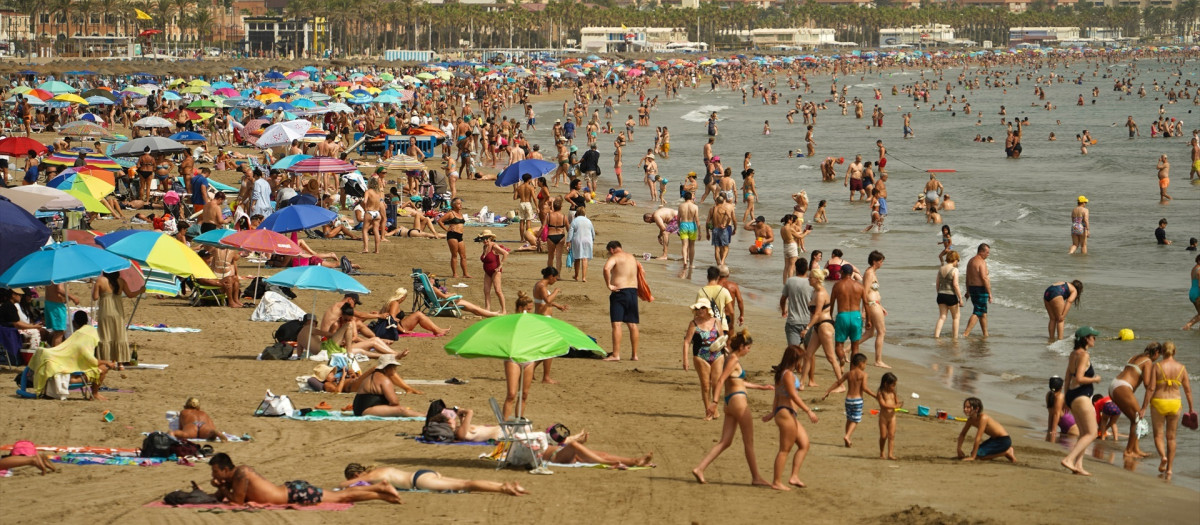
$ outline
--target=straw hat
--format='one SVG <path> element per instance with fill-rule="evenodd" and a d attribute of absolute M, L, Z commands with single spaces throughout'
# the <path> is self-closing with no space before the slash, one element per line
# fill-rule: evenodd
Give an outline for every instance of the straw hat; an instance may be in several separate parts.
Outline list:
<path fill-rule="evenodd" d="M 334 371 L 334 367 L 327 364 L 320 364 L 313 368 L 314 377 L 323 382 L 325 381 L 328 376 L 330 372 Z"/>
<path fill-rule="evenodd" d="M 710 309 L 711 307 L 710 303 L 706 301 L 698 301 L 698 302 L 690 306 L 690 310 Z"/>
<path fill-rule="evenodd" d="M 496 236 L 490 229 L 485 229 L 478 237 L 478 238 L 482 239 L 491 238 L 493 239 L 497 237 Z"/>
<path fill-rule="evenodd" d="M 394 365 L 398 365 L 399 363 L 394 354 L 382 354 L 377 360 L 377 369 L 381 370 L 389 366 Z"/>

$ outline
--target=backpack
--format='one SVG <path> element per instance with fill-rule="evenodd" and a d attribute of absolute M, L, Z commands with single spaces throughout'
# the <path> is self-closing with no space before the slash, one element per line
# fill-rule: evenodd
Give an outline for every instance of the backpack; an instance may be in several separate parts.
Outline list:
<path fill-rule="evenodd" d="M 140 457 L 153 458 L 166 458 L 172 456 L 172 447 L 176 442 L 175 438 L 164 432 L 153 432 L 144 438 L 140 451 Z"/>
<path fill-rule="evenodd" d="M 273 345 L 266 347 L 260 355 L 260 360 L 287 360 L 291 358 L 295 350 L 292 346 L 282 342 L 276 342 Z"/>
<path fill-rule="evenodd" d="M 174 506 L 178 505 L 201 504 L 216 504 L 221 502 L 217 498 L 198 489 L 194 489 L 191 491 L 185 491 L 179 490 L 173 491 L 164 496 L 163 503 Z"/>
<path fill-rule="evenodd" d="M 455 437 L 454 432 L 449 423 L 445 422 L 435 423 L 429 421 L 435 416 L 442 413 L 447 407 L 442 399 L 432 401 L 428 409 L 426 417 L 426 424 L 423 426 L 421 436 L 423 440 L 431 442 L 446 443 L 455 441 Z"/>
<path fill-rule="evenodd" d="M 348 275 L 355 275 L 360 274 L 358 270 L 354 269 L 352 264 L 348 257 L 343 255 L 340 259 L 340 270 L 344 273 Z"/>
<path fill-rule="evenodd" d="M 369 324 L 368 326 L 377 337 L 393 341 L 399 339 L 400 333 L 397 320 L 393 317 L 389 315 L 381 319 L 376 320 Z"/>
<path fill-rule="evenodd" d="M 184 440 L 175 440 L 170 449 L 171 454 L 181 458 L 188 456 L 202 456 L 200 446 L 190 441 Z"/>
<path fill-rule="evenodd" d="M 291 320 L 281 324 L 279 328 L 275 331 L 274 336 L 275 341 L 280 342 L 294 342 L 298 341 L 298 337 L 305 324 L 303 320 Z"/>

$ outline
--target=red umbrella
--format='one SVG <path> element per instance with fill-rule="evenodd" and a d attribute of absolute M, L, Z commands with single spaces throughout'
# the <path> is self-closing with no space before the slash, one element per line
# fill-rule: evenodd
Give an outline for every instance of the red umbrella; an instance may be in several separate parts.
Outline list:
<path fill-rule="evenodd" d="M 167 113 L 164 117 L 169 119 L 173 119 L 177 118 L 179 111 L 183 111 L 186 116 L 188 120 L 199 120 L 202 118 L 196 112 L 185 109 L 181 109 L 183 110 L 178 110 Z"/>
<path fill-rule="evenodd" d="M 31 149 L 38 154 L 42 154 L 47 152 L 46 147 L 38 141 L 25 137 L 11 137 L 0 140 L 0 155 L 6 155 L 14 157 L 25 157 Z"/>
<path fill-rule="evenodd" d="M 138 34 L 139 38 L 145 38 L 162 33 L 162 31 L 157 29 L 149 29 L 143 31 Z"/>
<path fill-rule="evenodd" d="M 299 173 L 347 173 L 355 171 L 357 169 L 354 165 L 336 158 L 330 157 L 313 157 L 299 162 L 288 168 L 288 171 Z"/>
<path fill-rule="evenodd" d="M 300 250 L 297 244 L 293 242 L 287 237 L 271 230 L 263 229 L 253 229 L 240 231 L 225 237 L 221 239 L 221 243 L 236 247 L 244 250 L 265 253 L 270 253 L 279 255 L 296 256 L 300 254 Z"/>

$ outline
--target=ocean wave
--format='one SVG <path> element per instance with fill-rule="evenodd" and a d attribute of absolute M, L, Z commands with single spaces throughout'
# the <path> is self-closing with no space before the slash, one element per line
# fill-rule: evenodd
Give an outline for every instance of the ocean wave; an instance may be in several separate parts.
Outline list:
<path fill-rule="evenodd" d="M 801 170 L 808 170 L 815 169 L 811 166 L 804 165 L 800 165 L 796 167 L 796 169 Z"/>
<path fill-rule="evenodd" d="M 1036 313 L 1042 311 L 1042 309 L 1036 308 L 1016 302 L 1006 297 L 993 295 L 989 298 L 991 303 L 1009 308 Z"/>
<path fill-rule="evenodd" d="M 691 122 L 702 123 L 706 123 L 708 118 L 712 112 L 719 112 L 729 109 L 729 106 L 721 105 L 705 105 L 697 108 L 680 116 L 680 119 Z"/>

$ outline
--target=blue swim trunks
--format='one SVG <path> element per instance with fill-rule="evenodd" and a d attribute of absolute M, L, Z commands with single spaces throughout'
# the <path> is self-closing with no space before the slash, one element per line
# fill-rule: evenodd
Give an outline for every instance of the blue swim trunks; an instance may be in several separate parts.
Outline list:
<path fill-rule="evenodd" d="M 690 240 L 694 241 L 698 239 L 697 224 L 692 221 L 680 221 L 678 225 L 678 234 L 681 240 Z"/>
<path fill-rule="evenodd" d="M 879 206 L 879 212 L 881 216 L 887 216 L 887 203 L 886 198 L 878 198 Z"/>
<path fill-rule="evenodd" d="M 852 341 L 857 341 L 861 339 L 863 327 L 863 320 L 860 311 L 846 311 L 838 313 L 835 319 L 835 342 L 842 343 L 848 340 Z"/>
<path fill-rule="evenodd" d="M 992 455 L 1003 453 L 1013 446 L 1010 436 L 1003 436 L 1001 437 L 990 437 L 980 444 L 976 456 L 981 458 Z"/>
<path fill-rule="evenodd" d="M 711 235 L 711 244 L 715 247 L 725 247 L 730 246 L 732 234 L 732 226 L 726 226 L 728 227 L 714 228 Z"/>
<path fill-rule="evenodd" d="M 862 398 L 845 398 L 845 413 L 848 421 L 856 423 L 861 422 L 864 403 Z"/>
<path fill-rule="evenodd" d="M 968 294 L 973 306 L 973 315 L 981 317 L 987 314 L 988 310 L 988 305 L 989 295 L 986 287 L 978 286 L 968 286 Z"/>
<path fill-rule="evenodd" d="M 44 309 L 44 321 L 46 329 L 52 331 L 65 331 L 67 326 L 67 305 L 64 303 L 46 301 Z"/>

